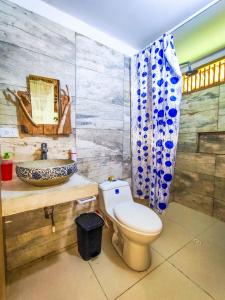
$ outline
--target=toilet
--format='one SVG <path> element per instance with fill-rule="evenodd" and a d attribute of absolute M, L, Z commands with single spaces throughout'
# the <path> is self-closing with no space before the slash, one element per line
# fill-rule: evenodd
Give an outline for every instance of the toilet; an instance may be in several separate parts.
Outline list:
<path fill-rule="evenodd" d="M 105 181 L 99 185 L 100 193 L 99 203 L 101 211 L 113 222 L 113 229 L 112 244 L 121 257 L 130 268 L 137 271 L 143 271 L 149 268 L 151 261 L 150 243 L 159 237 L 162 230 L 162 222 L 158 215 L 151 209 L 143 205 L 134 202 L 128 182 L 120 180 L 116 180 L 112 181 Z"/>

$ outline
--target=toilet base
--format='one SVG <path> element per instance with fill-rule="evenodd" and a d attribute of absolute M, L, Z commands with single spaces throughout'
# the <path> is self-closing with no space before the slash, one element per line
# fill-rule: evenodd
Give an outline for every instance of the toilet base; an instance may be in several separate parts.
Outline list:
<path fill-rule="evenodd" d="M 126 237 L 122 237 L 119 232 L 114 232 L 112 238 L 112 243 L 114 247 L 118 253 L 127 265 L 132 269 L 136 271 L 143 271 L 147 270 L 150 266 L 151 262 L 151 254 L 149 244 L 138 244 L 132 241 L 127 239 Z"/>

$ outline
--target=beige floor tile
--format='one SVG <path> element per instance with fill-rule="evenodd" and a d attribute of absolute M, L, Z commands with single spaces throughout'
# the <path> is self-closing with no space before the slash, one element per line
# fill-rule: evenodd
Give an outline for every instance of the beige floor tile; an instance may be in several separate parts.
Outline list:
<path fill-rule="evenodd" d="M 171 203 L 170 203 L 169 207 L 165 213 L 164 218 L 169 219 L 177 223 L 185 228 L 187 232 L 197 235 L 198 234 L 206 229 L 217 221 L 215 218 L 209 216 L 197 211 L 174 202 L 173 202 Z"/>
<path fill-rule="evenodd" d="M 211 300 L 211 298 L 177 270 L 173 266 L 166 262 L 163 263 L 163 264 L 153 271 L 142 280 L 118 298 L 118 300 L 181 300 Z"/>
<path fill-rule="evenodd" d="M 168 260 L 172 263 L 172 264 L 205 290 L 217 300 L 225 300 L 225 253 L 224 248 L 218 246 L 211 243 L 207 241 L 192 241 L 184 248 Z"/>
<path fill-rule="evenodd" d="M 108 231 L 104 231 L 103 247 L 102 252 L 100 256 L 90 261 L 90 263 L 98 279 L 106 294 L 109 299 L 113 299 L 119 295 L 138 281 L 149 272 L 164 261 L 164 260 L 159 254 L 152 250 L 152 261 L 151 268 L 144 272 L 138 272 L 134 271 L 127 267 L 111 244 L 111 237 Z"/>
<path fill-rule="evenodd" d="M 91 269 L 89 264 L 78 257 L 76 250 L 73 248 L 71 250 L 36 263 L 22 271 L 9 275 L 9 283 L 7 288 L 8 300 L 83 300 L 88 299 L 105 300 L 106 298 Z"/>
<path fill-rule="evenodd" d="M 216 223 L 211 226 L 204 232 L 199 235 L 199 239 L 206 240 L 219 246 L 225 248 L 225 222 L 217 221 Z M 225 256 L 225 254 L 223 255 Z M 225 257 L 223 258 L 225 259 Z"/>
<path fill-rule="evenodd" d="M 163 230 L 159 238 L 152 243 L 152 248 L 159 252 L 159 254 L 163 256 L 165 258 L 167 258 L 172 255 L 187 244 L 194 236 L 194 235 L 187 232 L 183 227 L 176 223 L 172 221 L 164 219 L 163 222 Z"/>

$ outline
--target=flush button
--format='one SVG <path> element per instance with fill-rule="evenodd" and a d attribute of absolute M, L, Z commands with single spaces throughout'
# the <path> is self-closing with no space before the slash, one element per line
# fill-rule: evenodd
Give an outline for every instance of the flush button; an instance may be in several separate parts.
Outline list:
<path fill-rule="evenodd" d="M 115 189 L 115 194 L 119 194 L 119 189 Z"/>

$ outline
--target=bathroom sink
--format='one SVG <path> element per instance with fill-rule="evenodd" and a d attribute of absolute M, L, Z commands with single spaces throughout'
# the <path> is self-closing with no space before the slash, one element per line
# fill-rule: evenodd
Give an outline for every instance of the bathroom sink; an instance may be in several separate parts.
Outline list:
<path fill-rule="evenodd" d="M 21 180 L 26 182 L 32 185 L 39 186 L 50 186 L 59 184 L 64 182 L 68 180 L 77 170 L 76 162 L 72 160 L 68 159 L 51 159 L 47 160 L 39 160 L 23 162 L 16 165 L 16 171 L 17 177 Z"/>

